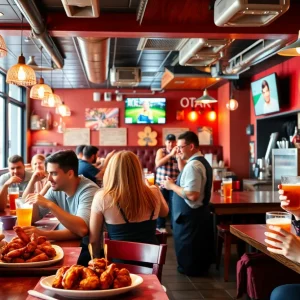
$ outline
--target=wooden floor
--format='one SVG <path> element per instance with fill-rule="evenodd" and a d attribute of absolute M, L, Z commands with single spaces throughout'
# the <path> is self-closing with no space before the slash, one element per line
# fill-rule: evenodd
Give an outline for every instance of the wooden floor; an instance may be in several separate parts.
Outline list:
<path fill-rule="evenodd" d="M 162 283 L 167 289 L 167 293 L 170 300 L 200 299 L 220 300 L 227 299 L 235 299 L 236 293 L 236 276 L 235 267 L 238 259 L 233 248 L 231 261 L 231 265 L 229 282 L 224 282 L 223 277 L 223 265 L 221 266 L 220 271 L 216 271 L 215 265 L 212 265 L 208 276 L 204 277 L 189 277 L 176 272 L 177 265 L 173 242 L 173 236 L 168 236 L 168 246 L 166 263 L 163 269 Z M 247 298 L 243 297 L 242 300 Z"/>

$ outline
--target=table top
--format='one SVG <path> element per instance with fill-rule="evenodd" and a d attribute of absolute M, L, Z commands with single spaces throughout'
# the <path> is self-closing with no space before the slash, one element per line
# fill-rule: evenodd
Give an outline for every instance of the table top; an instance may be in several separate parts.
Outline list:
<path fill-rule="evenodd" d="M 234 191 L 230 199 L 222 197 L 218 192 L 213 192 L 210 202 L 213 204 L 216 214 L 249 214 L 264 213 L 268 211 L 277 210 L 281 210 L 279 197 L 278 192 L 270 191 L 241 191 L 243 192 Z"/>
<path fill-rule="evenodd" d="M 252 224 L 250 225 L 230 225 L 230 232 L 234 235 L 243 240 L 252 246 L 264 253 L 273 258 L 287 267 L 291 269 L 300 274 L 300 264 L 294 262 L 282 255 L 272 253 L 267 250 L 267 246 L 265 242 L 265 237 L 264 233 L 268 230 L 266 225 L 256 224 Z"/>
<path fill-rule="evenodd" d="M 149 299 L 154 300 L 167 300 L 168 298 L 167 294 L 164 291 L 156 275 L 148 275 L 138 274 L 143 278 L 143 282 L 140 286 L 133 290 L 127 293 L 119 295 L 115 297 L 108 297 L 112 300 L 117 299 L 130 300 L 128 299 L 140 300 L 145 299 L 145 300 Z M 35 287 L 33 284 L 33 281 L 30 281 L 22 286 L 23 290 L 26 290 L 33 289 L 47 295 L 52 296 L 58 299 L 66 299 L 59 296 L 49 291 L 44 290 L 37 282 Z M 28 295 L 27 300 L 36 300 L 40 298 L 38 298 Z M 15 300 L 19 300 L 20 298 L 12 298 Z M 67 299 L 72 299 L 71 297 Z M 0 290 L 2 289 L 0 286 Z M 0 285 L 1 287 L 1 280 Z M 10 298 L 5 298 L 8 299 Z"/>

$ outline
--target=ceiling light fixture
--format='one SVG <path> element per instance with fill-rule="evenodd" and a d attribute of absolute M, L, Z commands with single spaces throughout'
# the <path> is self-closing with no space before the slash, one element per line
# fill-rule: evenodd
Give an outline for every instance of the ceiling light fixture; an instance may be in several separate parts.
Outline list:
<path fill-rule="evenodd" d="M 233 98 L 233 82 L 230 82 L 230 99 L 226 105 L 226 107 L 228 110 L 233 111 L 237 109 L 238 107 L 238 101 Z"/>
<path fill-rule="evenodd" d="M 4 16 L 4 13 L 0 12 L 0 17 Z"/>
<path fill-rule="evenodd" d="M 46 93 L 52 93 L 52 90 L 50 86 L 44 83 L 44 80 L 42 76 L 42 67 L 41 69 L 41 76 L 39 80 L 39 83 L 33 86 L 30 91 L 30 98 L 38 100 L 42 100 L 45 97 Z M 42 51 L 43 47 L 41 47 L 41 68 L 42 66 Z"/>
<path fill-rule="evenodd" d="M 6 44 L 4 39 L 0 34 L 0 57 L 5 57 L 7 54 L 7 49 Z"/>
<path fill-rule="evenodd" d="M 14 84 L 20 86 L 31 86 L 36 84 L 36 76 L 34 70 L 30 67 L 25 64 L 25 58 L 23 55 L 22 49 L 23 31 L 23 16 L 22 14 L 22 18 L 21 39 L 21 54 L 18 59 L 18 63 L 14 65 L 9 69 L 7 73 L 6 82 L 9 84 Z"/>
<path fill-rule="evenodd" d="M 206 88 L 205 88 L 202 96 L 194 101 L 196 102 L 194 103 L 199 104 L 199 103 L 206 104 L 214 103 L 218 102 L 218 101 L 209 95 Z"/>
<path fill-rule="evenodd" d="M 300 56 L 300 32 L 299 30 L 298 40 L 291 44 L 281 49 L 277 54 L 281 55 L 282 56 Z"/>

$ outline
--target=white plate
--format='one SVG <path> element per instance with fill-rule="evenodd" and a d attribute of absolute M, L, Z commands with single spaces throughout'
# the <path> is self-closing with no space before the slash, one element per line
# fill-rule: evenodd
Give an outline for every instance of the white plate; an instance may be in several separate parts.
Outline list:
<path fill-rule="evenodd" d="M 11 268 L 18 268 L 23 267 L 30 268 L 42 266 L 46 266 L 51 265 L 59 261 L 64 257 L 64 253 L 62 248 L 60 246 L 56 245 L 52 245 L 52 246 L 56 251 L 56 255 L 52 260 L 36 262 L 24 263 L 7 263 L 0 261 L 0 267 Z"/>
<path fill-rule="evenodd" d="M 40 282 L 41 286 L 45 289 L 50 291 L 58 295 L 80 299 L 94 298 L 98 298 L 112 296 L 121 294 L 129 291 L 136 288 L 138 286 L 143 282 L 143 278 L 139 276 L 134 274 L 130 274 L 132 282 L 131 286 L 116 289 L 98 290 L 69 290 L 53 288 L 52 286 L 53 280 L 54 282 L 55 275 L 50 276 L 43 278 Z"/>

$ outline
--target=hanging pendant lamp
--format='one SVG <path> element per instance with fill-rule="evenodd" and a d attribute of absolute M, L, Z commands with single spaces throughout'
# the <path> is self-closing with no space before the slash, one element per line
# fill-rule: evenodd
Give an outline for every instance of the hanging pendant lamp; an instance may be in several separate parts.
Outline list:
<path fill-rule="evenodd" d="M 13 84 L 26 87 L 27 86 L 31 86 L 36 84 L 36 76 L 34 70 L 30 67 L 25 64 L 25 58 L 23 55 L 22 49 L 23 27 L 23 14 L 22 16 L 22 20 L 21 39 L 21 54 L 18 59 L 18 63 L 10 68 L 7 73 L 6 80 L 7 84 Z"/>
<path fill-rule="evenodd" d="M 41 69 L 41 76 L 39 80 L 39 83 L 33 86 L 30 91 L 30 98 L 38 100 L 42 100 L 45 97 L 46 93 L 52 93 L 52 90 L 50 86 L 44 83 L 44 80 L 42 76 L 42 67 Z M 41 47 L 41 68 L 42 66 L 42 48 L 44 47 Z"/>
<path fill-rule="evenodd" d="M 300 32 L 299 30 L 298 40 L 295 42 L 281 49 L 277 54 L 281 55 L 282 56 L 300 56 Z"/>
<path fill-rule="evenodd" d="M 61 115 L 63 117 L 67 116 L 71 116 L 71 112 L 69 107 L 62 102 L 62 104 L 57 107 L 56 112 L 56 113 Z"/>
<path fill-rule="evenodd" d="M 5 57 L 7 54 L 7 49 L 6 44 L 4 39 L 0 34 L 0 57 Z"/>
<path fill-rule="evenodd" d="M 233 111 L 237 109 L 238 107 L 238 101 L 233 98 L 233 84 L 234 83 L 230 82 L 230 100 L 226 104 L 226 108 L 231 111 Z"/>
<path fill-rule="evenodd" d="M 218 101 L 209 95 L 206 88 L 205 88 L 202 96 L 194 101 L 196 102 L 194 103 L 199 104 L 199 103 L 206 104 L 214 103 L 218 102 Z"/>

